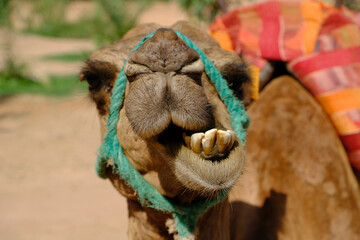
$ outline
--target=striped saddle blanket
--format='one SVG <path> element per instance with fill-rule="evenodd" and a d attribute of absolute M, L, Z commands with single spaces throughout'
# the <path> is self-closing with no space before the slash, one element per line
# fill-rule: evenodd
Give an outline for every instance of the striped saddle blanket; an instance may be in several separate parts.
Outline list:
<path fill-rule="evenodd" d="M 350 10 L 343 6 L 339 9 L 316 0 L 307 0 L 298 2 L 276 1 L 270 1 L 248 7 L 240 8 L 227 13 L 216 19 L 209 28 L 210 33 L 220 44 L 223 48 L 243 55 L 250 63 L 261 71 L 265 69 L 268 62 L 272 60 L 285 62 L 289 71 L 295 75 L 300 81 L 317 100 L 326 112 L 333 123 L 346 150 L 351 164 L 355 169 L 360 170 L 360 13 Z"/>

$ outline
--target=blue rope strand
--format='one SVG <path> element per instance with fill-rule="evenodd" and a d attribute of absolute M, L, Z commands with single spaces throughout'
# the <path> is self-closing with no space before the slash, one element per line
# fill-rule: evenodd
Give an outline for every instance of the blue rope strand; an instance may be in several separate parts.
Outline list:
<path fill-rule="evenodd" d="M 221 193 L 216 197 L 206 202 L 195 202 L 188 206 L 184 206 L 171 201 L 163 196 L 141 176 L 134 166 L 129 162 L 120 145 L 117 136 L 117 126 L 119 119 L 119 113 L 123 103 L 127 80 L 123 67 L 113 87 L 108 119 L 107 126 L 108 131 L 100 147 L 96 166 L 96 170 L 99 177 L 103 178 L 107 178 L 106 169 L 108 159 L 112 159 L 115 173 L 119 174 L 129 186 L 135 190 L 142 205 L 156 209 L 165 212 L 172 213 L 176 224 L 178 233 L 180 237 L 186 237 L 195 231 L 196 222 L 200 216 L 210 208 L 226 198 L 228 190 Z M 227 85 L 220 73 L 202 51 L 188 38 L 176 30 L 177 34 L 187 43 L 189 47 L 194 48 L 199 54 L 204 64 L 206 73 L 216 88 L 230 115 L 233 128 L 243 144 L 245 144 L 246 130 L 249 123 L 249 119 L 242 104 L 234 95 L 232 91 Z M 145 41 L 153 36 L 155 31 L 145 37 L 133 50 L 137 50 Z"/>

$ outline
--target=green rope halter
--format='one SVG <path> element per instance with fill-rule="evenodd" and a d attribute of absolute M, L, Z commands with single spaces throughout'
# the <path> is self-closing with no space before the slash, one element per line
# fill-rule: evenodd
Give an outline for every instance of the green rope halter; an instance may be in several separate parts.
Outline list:
<path fill-rule="evenodd" d="M 140 203 L 144 206 L 153 208 L 163 212 L 172 213 L 174 219 L 176 224 L 178 235 L 183 238 L 189 237 L 195 230 L 196 223 L 200 216 L 210 208 L 226 198 L 229 191 L 223 191 L 216 197 L 210 200 L 193 202 L 189 205 L 185 206 L 168 199 L 159 193 L 156 188 L 151 185 L 145 180 L 128 160 L 124 153 L 122 148 L 119 143 L 117 136 L 117 124 L 119 120 L 119 113 L 123 103 L 125 90 L 127 80 L 123 67 L 113 88 L 107 126 L 108 131 L 100 147 L 96 165 L 96 170 L 99 177 L 103 178 L 107 178 L 106 169 L 108 159 L 112 159 L 115 173 L 119 174 L 126 184 L 136 191 Z M 201 49 L 196 46 L 191 40 L 176 30 L 177 35 L 185 41 L 189 47 L 194 49 L 199 53 L 200 57 L 204 64 L 206 73 L 216 88 L 230 115 L 232 126 L 235 132 L 243 144 L 245 144 L 246 130 L 249 124 L 249 118 L 241 102 L 234 95 L 232 90 L 230 89 L 218 70 L 214 66 Z M 153 36 L 155 31 L 145 37 L 132 51 L 137 50 L 145 41 Z"/>

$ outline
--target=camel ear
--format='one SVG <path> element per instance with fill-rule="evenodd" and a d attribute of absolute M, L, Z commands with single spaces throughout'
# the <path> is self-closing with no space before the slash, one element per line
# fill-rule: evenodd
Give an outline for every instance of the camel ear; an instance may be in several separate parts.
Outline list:
<path fill-rule="evenodd" d="M 89 59 L 86 63 L 86 64 L 82 69 L 80 73 L 80 77 L 81 81 L 87 81 L 89 86 L 89 91 L 93 93 L 100 91 L 102 87 L 103 88 L 111 90 L 118 72 L 118 70 L 116 66 L 108 62 L 93 60 Z"/>
<path fill-rule="evenodd" d="M 228 62 L 218 67 L 218 69 L 221 73 L 223 77 L 227 82 L 229 86 L 234 92 L 235 94 L 244 104 L 246 106 L 250 104 L 253 98 L 255 89 L 254 88 L 254 81 L 257 79 L 253 79 L 250 68 L 247 64 L 243 62 L 238 61 L 236 62 Z"/>

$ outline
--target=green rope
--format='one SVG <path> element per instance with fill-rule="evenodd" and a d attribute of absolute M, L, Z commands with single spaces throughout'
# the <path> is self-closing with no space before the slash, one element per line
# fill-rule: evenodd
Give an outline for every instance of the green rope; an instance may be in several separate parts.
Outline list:
<path fill-rule="evenodd" d="M 149 184 L 139 173 L 133 165 L 129 162 L 120 145 L 117 136 L 117 124 L 119 120 L 119 113 L 123 103 L 127 79 L 124 70 L 125 62 L 112 91 L 112 94 L 107 125 L 107 133 L 100 147 L 96 165 L 96 170 L 99 177 L 103 178 L 107 178 L 106 169 L 108 159 L 112 159 L 115 173 L 119 174 L 124 181 L 135 191 L 142 206 L 150 207 L 163 212 L 171 213 L 174 218 L 179 236 L 185 238 L 191 235 L 195 230 L 196 223 L 200 216 L 210 208 L 226 198 L 230 189 L 223 190 L 217 197 L 205 202 L 201 201 L 197 201 L 185 206 L 168 199 L 159 193 L 156 188 Z M 243 144 L 245 144 L 246 130 L 249 123 L 249 119 L 242 104 L 234 95 L 232 90 L 228 87 L 226 82 L 222 77 L 220 73 L 202 51 L 188 38 L 176 30 L 179 37 L 183 39 L 190 47 L 195 49 L 199 54 L 204 64 L 206 73 L 216 88 L 220 97 L 226 106 L 230 115 L 233 128 L 235 132 Z M 153 36 L 155 31 L 145 37 L 133 50 L 137 50 L 145 41 Z"/>
<path fill-rule="evenodd" d="M 176 30 L 177 35 L 183 39 L 187 44 L 191 48 L 195 49 L 198 53 L 205 66 L 205 71 L 211 81 L 214 85 L 218 92 L 220 97 L 226 106 L 230 116 L 233 129 L 244 145 L 246 141 L 246 130 L 249 126 L 250 120 L 242 103 L 235 97 L 233 92 L 228 86 L 226 80 L 224 80 L 221 74 L 214 66 L 201 49 L 194 44 L 188 37 L 177 31 Z"/>

